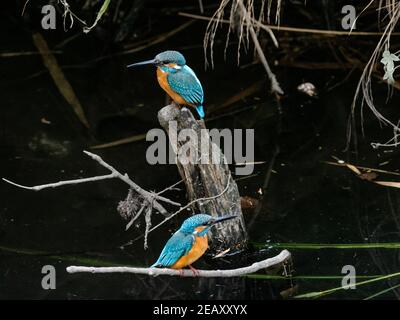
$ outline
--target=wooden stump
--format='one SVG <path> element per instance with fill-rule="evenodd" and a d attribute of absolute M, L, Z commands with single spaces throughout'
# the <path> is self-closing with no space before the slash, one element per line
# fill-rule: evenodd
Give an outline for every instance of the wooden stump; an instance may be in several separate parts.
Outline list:
<path fill-rule="evenodd" d="M 202 198 L 215 197 L 211 200 L 199 200 L 192 209 L 196 213 L 206 213 L 216 217 L 228 215 L 237 215 L 238 218 L 221 223 L 212 228 L 209 234 L 210 247 L 214 252 L 229 249 L 233 250 L 243 247 L 247 240 L 247 235 L 240 204 L 240 197 L 236 183 L 233 179 L 223 154 L 219 147 L 211 141 L 207 131 L 203 121 L 195 119 L 190 111 L 186 108 L 179 109 L 174 103 L 161 109 L 158 114 L 158 118 L 161 125 L 168 133 L 169 139 L 175 154 L 175 160 L 180 174 L 185 183 L 189 201 Z M 183 129 L 192 129 L 183 131 L 189 133 L 182 139 L 179 135 Z M 208 158 L 209 163 L 205 163 Z"/>

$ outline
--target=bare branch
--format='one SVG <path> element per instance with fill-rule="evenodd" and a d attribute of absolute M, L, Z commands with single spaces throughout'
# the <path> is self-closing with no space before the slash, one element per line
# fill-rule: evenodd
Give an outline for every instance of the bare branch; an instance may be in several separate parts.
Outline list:
<path fill-rule="evenodd" d="M 135 217 L 134 215 L 126 226 L 125 230 L 126 232 L 137 219 L 138 219 L 142 212 L 145 207 L 145 203 L 144 205 L 143 203 L 140 209 L 135 215 Z"/>
<path fill-rule="evenodd" d="M 128 224 L 126 225 L 126 229 L 124 230 L 128 230 L 137 219 L 138 219 L 142 212 L 145 207 L 143 204 L 142 206 L 138 212 L 133 216 L 132 217 Z M 172 185 L 157 193 L 157 195 L 159 195 L 166 192 L 166 191 L 173 190 L 180 190 L 174 187 L 176 186 L 183 182 L 183 180 L 180 180 Z"/>
<path fill-rule="evenodd" d="M 268 32 L 268 29 L 272 31 L 276 31 L 298 33 L 324 35 L 329 37 L 334 36 L 344 36 L 348 37 L 353 36 L 364 36 L 369 37 L 382 36 L 384 32 L 362 31 L 352 31 L 350 34 L 349 31 L 329 30 L 318 29 L 306 28 L 294 27 L 282 26 L 278 26 L 267 24 L 262 23 L 252 18 L 252 22 L 262 29 Z M 231 20 L 223 19 L 219 19 L 212 17 L 202 15 L 198 15 L 184 12 L 178 12 L 178 15 L 198 20 L 209 21 L 217 21 L 224 24 L 229 24 Z M 392 32 L 390 36 L 400 36 L 400 32 Z"/>
<path fill-rule="evenodd" d="M 264 67 L 271 82 L 271 91 L 278 94 L 282 95 L 283 91 L 280 86 L 278 81 L 277 80 L 275 75 L 272 71 L 264 54 L 253 26 L 251 17 L 249 13 L 246 9 L 242 1 L 238 0 L 238 3 L 243 14 L 251 36 L 257 52 L 260 59 Z"/>
<path fill-rule="evenodd" d="M 17 187 L 29 190 L 38 191 L 48 188 L 54 188 L 59 187 L 64 185 L 77 184 L 90 182 L 102 180 L 115 178 L 116 174 L 114 173 L 110 173 L 112 174 L 105 175 L 86 178 L 77 179 L 73 180 L 68 180 L 60 181 L 55 183 L 51 183 L 47 184 L 34 186 L 32 187 L 21 185 L 4 178 L 2 178 L 2 180 L 8 183 Z"/>
<path fill-rule="evenodd" d="M 159 195 L 166 192 L 166 191 L 173 190 L 179 190 L 179 188 L 174 188 L 178 185 L 183 182 L 182 178 L 181 180 L 168 187 L 161 191 L 156 194 Z"/>
<path fill-rule="evenodd" d="M 167 215 L 167 210 L 156 200 L 165 202 L 175 206 L 180 206 L 180 203 L 172 201 L 167 198 L 163 197 L 156 193 L 147 191 L 143 189 L 129 178 L 128 174 L 122 174 L 113 167 L 104 161 L 101 157 L 97 155 L 87 151 L 83 151 L 84 153 L 104 167 L 108 169 L 112 173 L 105 175 L 92 177 L 72 180 L 59 181 L 59 182 L 35 186 L 32 187 L 21 185 L 4 178 L 2 180 L 17 187 L 29 190 L 38 191 L 48 188 L 54 188 L 66 185 L 85 183 L 90 182 L 108 179 L 117 178 L 125 182 L 126 183 L 146 200 L 147 204 L 149 204 L 162 214 Z M 159 193 L 161 193 L 167 190 L 166 189 Z"/>
<path fill-rule="evenodd" d="M 174 202 L 164 197 L 162 197 L 154 193 L 149 192 L 143 189 L 130 179 L 128 175 L 126 174 L 122 174 L 119 172 L 113 167 L 107 163 L 99 156 L 88 151 L 83 151 L 83 152 L 104 167 L 108 169 L 116 174 L 116 177 L 120 179 L 126 183 L 150 202 L 151 202 L 154 197 L 158 200 L 166 202 L 176 206 L 180 206 L 180 204 L 176 202 Z M 158 205 L 153 206 L 158 210 Z"/>
<path fill-rule="evenodd" d="M 143 237 L 147 238 L 148 234 L 158 228 L 166 222 L 168 221 L 184 210 L 196 203 L 200 201 L 207 201 L 215 199 L 223 195 L 228 189 L 230 184 L 230 180 L 229 179 L 225 188 L 220 194 L 210 197 L 205 197 L 196 199 L 190 202 L 186 205 L 167 217 L 165 219 L 155 226 L 153 228 L 149 229 L 146 228 L 145 234 L 138 237 L 122 245 L 120 248 L 124 248 L 131 245 L 135 242 Z"/>
<path fill-rule="evenodd" d="M 209 201 L 217 198 L 221 196 L 228 190 L 230 182 L 230 180 L 229 179 L 225 188 L 220 194 L 210 197 L 205 197 L 196 199 L 188 203 L 186 206 L 182 207 L 177 211 L 166 218 L 161 222 L 149 230 L 148 233 L 152 232 L 153 231 L 169 220 L 171 219 L 178 214 L 192 205 L 200 201 Z"/>
<path fill-rule="evenodd" d="M 148 234 L 151 227 L 151 217 L 152 209 L 150 205 L 147 209 L 145 216 L 145 225 L 146 223 L 145 230 L 144 245 L 144 249 L 148 249 L 148 241 L 147 243 L 148 238 Z"/>
<path fill-rule="evenodd" d="M 185 269 L 179 270 L 164 268 L 147 268 L 125 267 L 96 267 L 74 266 L 70 266 L 66 268 L 68 273 L 78 273 L 82 272 L 93 273 L 125 273 L 142 274 L 152 276 L 164 275 L 188 277 L 237 277 L 256 272 L 260 270 L 272 267 L 283 263 L 290 259 L 291 255 L 288 250 L 283 250 L 276 256 L 257 262 L 256 262 L 249 266 L 235 269 L 221 270 L 197 270 L 199 273 L 194 273 L 190 270 Z"/>

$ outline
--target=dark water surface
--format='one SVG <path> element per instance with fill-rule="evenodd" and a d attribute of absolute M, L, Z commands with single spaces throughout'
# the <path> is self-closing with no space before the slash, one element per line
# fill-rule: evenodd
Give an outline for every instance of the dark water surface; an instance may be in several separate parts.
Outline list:
<path fill-rule="evenodd" d="M 390 161 L 381 169 L 397 171 L 399 162 L 399 150 L 372 150 L 370 141 L 384 141 L 391 133 L 380 128 L 367 112 L 365 138 L 360 135 L 358 153 L 345 153 L 347 117 L 358 77 L 358 72 L 332 90 L 328 88 L 342 81 L 346 73 L 277 67 L 278 75 L 286 94 L 282 102 L 282 132 L 277 134 L 276 102 L 268 96 L 268 84 L 254 96 L 232 105 L 207 123 L 208 128 L 254 128 L 256 136 L 255 151 L 256 161 L 267 161 L 255 168 L 256 176 L 238 181 L 241 196 L 257 197 L 277 142 L 280 148 L 261 213 L 249 231 L 250 241 L 256 243 L 339 243 L 398 242 L 400 229 L 399 220 L 399 193 L 358 178 L 347 169 L 326 164 L 335 156 L 350 162 L 371 167 Z M 242 67 L 236 67 L 235 43 L 228 50 L 227 62 L 223 61 L 223 45 L 216 44 L 215 70 L 204 70 L 202 42 L 206 24 L 198 22 L 167 41 L 134 54 L 109 58 L 93 63 L 87 62 L 109 53 L 111 49 L 102 43 L 104 29 L 87 36 L 80 36 L 63 48 L 58 60 L 81 102 L 91 125 L 89 130 L 84 129 L 55 86 L 39 56 L 0 58 L 1 125 L 0 130 L 0 176 L 22 184 L 33 185 L 104 174 L 106 170 L 81 153 L 93 145 L 143 133 L 158 127 L 156 111 L 165 104 L 165 96 L 157 84 L 154 70 L 147 68 L 127 72 L 125 64 L 151 58 L 158 52 L 172 48 L 182 52 L 203 83 L 206 95 L 206 106 L 218 105 L 253 83 L 266 79 L 261 64 L 250 65 L 252 54 L 242 53 Z M 121 245 L 142 235 L 145 221 L 125 232 L 125 223 L 117 213 L 116 206 L 126 196 L 127 187 L 119 181 L 110 180 L 34 192 L 20 189 L 0 182 L 0 299 L 91 299 L 95 298 L 124 299 L 168 299 L 225 298 L 280 299 L 279 292 L 292 286 L 289 280 L 153 278 L 128 274 L 113 275 L 67 274 L 65 268 L 69 265 L 105 265 L 114 264 L 147 266 L 154 262 L 168 237 L 190 213 L 184 213 L 149 236 L 149 250 L 143 250 L 143 238 L 120 250 Z M 358 275 L 382 275 L 397 272 L 400 264 L 398 250 L 388 249 L 290 249 L 293 256 L 293 276 L 340 276 L 343 265 L 354 265 Z M 122 146 L 93 151 L 122 172 L 127 172 L 133 180 L 147 190 L 161 190 L 180 179 L 175 165 L 148 165 L 145 154 L 150 142 L 140 141 Z M 2 52 L 35 51 L 28 29 L 7 12 L 2 14 L 0 22 Z M 395 279 L 340 292 L 328 297 L 346 299 L 363 298 L 397 284 Z M 341 279 L 298 280 L 292 283 L 299 286 L 299 292 L 320 291 L 340 286 Z M 49 263 L 57 270 L 57 290 L 43 290 L 41 268 Z M 296 91 L 296 86 L 304 81 L 313 82 L 319 90 L 318 98 L 307 98 Z M 148 37 L 157 35 L 165 22 L 170 30 L 188 20 L 166 16 L 149 32 Z M 67 37 L 62 31 L 43 33 L 51 49 Z M 254 249 L 248 254 L 251 261 L 276 254 L 280 249 L 265 249 L 258 252 Z M 217 266 L 216 261 L 205 256 L 196 266 L 210 269 Z M 186 203 L 184 190 L 169 193 L 171 199 Z M 219 268 L 229 267 L 237 258 L 233 257 L 217 264 Z M 399 294 L 392 291 L 379 297 L 393 299 Z M 254 213 L 245 211 L 245 221 L 250 222 Z M 163 218 L 154 214 L 153 225 Z M 231 111 L 245 108 L 242 112 L 229 115 Z M 380 96 L 385 100 L 386 92 L 383 87 Z M 52 123 L 46 124 L 40 121 L 43 117 Z M 68 36 L 81 31 L 76 27 Z M 388 107 L 387 112 L 397 112 Z"/>

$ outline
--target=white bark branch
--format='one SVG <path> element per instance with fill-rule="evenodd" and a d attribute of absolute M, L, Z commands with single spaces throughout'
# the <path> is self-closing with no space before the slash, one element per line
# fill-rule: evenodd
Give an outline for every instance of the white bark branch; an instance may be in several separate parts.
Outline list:
<path fill-rule="evenodd" d="M 167 217 L 162 221 L 155 226 L 150 229 L 146 230 L 145 234 L 138 237 L 122 245 L 120 248 L 124 248 L 131 245 L 135 242 L 143 237 L 147 238 L 148 234 L 158 228 L 165 223 L 170 220 L 178 214 L 188 208 L 195 203 L 199 202 L 200 201 L 209 201 L 217 198 L 223 195 L 228 189 L 230 184 L 230 180 L 228 180 L 227 184 L 224 190 L 219 194 L 214 196 L 208 197 L 199 198 L 194 200 L 190 202 L 186 205 Z"/>
<path fill-rule="evenodd" d="M 164 219 L 164 220 L 149 230 L 149 233 L 153 231 L 172 218 L 184 210 L 188 208 L 195 203 L 202 201 L 209 201 L 217 198 L 223 195 L 228 189 L 230 184 L 230 180 L 229 179 L 225 188 L 221 193 L 214 196 L 208 197 L 199 198 L 192 201 L 172 214 Z"/>
<path fill-rule="evenodd" d="M 18 184 L 9 180 L 5 178 L 2 178 L 2 180 L 8 183 L 17 187 L 29 190 L 38 191 L 48 188 L 54 188 L 66 185 L 84 183 L 103 180 L 108 179 L 116 178 L 116 174 L 114 173 L 110 173 L 112 174 L 105 175 L 86 178 L 77 179 L 73 180 L 68 180 L 60 181 L 55 183 L 51 183 L 42 185 L 39 185 L 31 187 Z"/>
<path fill-rule="evenodd" d="M 180 206 L 180 204 L 176 202 L 174 202 L 164 197 L 158 195 L 154 193 L 149 192 L 143 189 L 134 182 L 129 178 L 128 174 L 124 174 L 124 175 L 119 172 L 113 167 L 104 161 L 101 157 L 97 155 L 87 151 L 83 151 L 84 153 L 93 159 L 116 175 L 116 177 L 120 179 L 126 183 L 150 202 L 154 199 L 155 199 L 169 203 L 176 206 Z M 157 209 L 158 204 L 154 203 L 154 207 Z"/>
<path fill-rule="evenodd" d="M 117 178 L 121 180 L 127 184 L 145 199 L 147 202 L 149 204 L 161 213 L 165 215 L 167 214 L 167 210 L 156 200 L 161 201 L 177 206 L 181 204 L 170 200 L 155 193 L 147 191 L 143 189 L 129 178 L 128 174 L 122 174 L 113 167 L 104 161 L 101 157 L 97 155 L 87 151 L 82 151 L 91 158 L 110 171 L 112 173 L 105 175 L 97 176 L 72 180 L 68 180 L 60 181 L 59 182 L 33 186 L 32 187 L 21 185 L 4 178 L 2 180 L 17 187 L 29 190 L 38 191 L 48 188 L 54 188 L 59 187 L 65 185 L 77 184 L 91 182 L 108 179 Z"/>
<path fill-rule="evenodd" d="M 193 271 L 186 269 L 179 270 L 164 268 L 147 268 L 125 267 L 96 267 L 74 266 L 70 266 L 66 268 L 68 273 L 79 273 L 83 272 L 90 273 L 127 273 L 142 274 L 152 276 L 164 275 L 190 277 L 236 277 L 256 272 L 259 270 L 265 269 L 276 265 L 281 264 L 290 259 L 291 255 L 289 251 L 284 250 L 276 256 L 257 262 L 256 262 L 249 266 L 235 269 L 221 270 L 196 270 L 199 272 L 194 275 Z"/>

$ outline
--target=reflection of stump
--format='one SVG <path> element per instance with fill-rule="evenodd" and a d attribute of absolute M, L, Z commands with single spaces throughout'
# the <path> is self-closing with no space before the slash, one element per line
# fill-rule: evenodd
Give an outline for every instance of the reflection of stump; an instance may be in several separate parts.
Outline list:
<path fill-rule="evenodd" d="M 211 229 L 210 236 L 211 248 L 217 251 L 224 250 L 228 248 L 234 249 L 242 246 L 246 243 L 247 237 L 246 231 L 240 205 L 240 197 L 237 186 L 231 175 L 228 165 L 224 161 L 224 155 L 218 146 L 211 142 L 208 134 L 205 130 L 201 133 L 200 129 L 205 129 L 204 122 L 196 120 L 187 108 L 178 109 L 173 103 L 161 109 L 158 114 L 158 118 L 161 125 L 168 133 L 170 142 L 176 155 L 178 155 L 184 152 L 188 159 L 193 160 L 183 164 L 179 156 L 176 159 L 179 172 L 185 183 L 189 200 L 211 197 L 221 195 L 215 199 L 196 202 L 193 209 L 196 213 L 207 213 L 214 216 L 234 215 L 238 215 L 239 219 L 235 219 L 219 224 Z M 176 124 L 178 134 L 183 129 L 192 129 L 193 134 L 198 139 L 187 139 L 183 141 L 177 141 L 178 137 L 170 128 Z M 203 164 L 196 160 L 203 159 L 208 156 L 210 160 L 209 164 Z M 220 159 L 219 164 L 212 164 L 211 159 Z M 190 141 L 189 147 L 196 152 L 188 153 L 188 141 Z M 200 140 L 203 135 L 203 141 Z"/>

